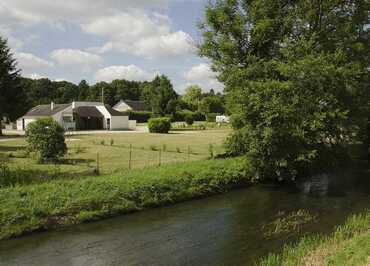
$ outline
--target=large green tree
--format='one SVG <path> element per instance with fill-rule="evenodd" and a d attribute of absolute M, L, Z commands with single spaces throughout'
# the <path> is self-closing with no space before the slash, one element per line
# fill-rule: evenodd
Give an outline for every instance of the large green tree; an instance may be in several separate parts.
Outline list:
<path fill-rule="evenodd" d="M 202 94 L 202 90 L 200 86 L 196 85 L 191 85 L 186 88 L 185 93 L 182 97 L 182 99 L 188 106 L 192 111 L 196 111 L 199 109 L 199 105 L 201 100 Z"/>
<path fill-rule="evenodd" d="M 369 4 L 369 0 L 296 0 L 218 0 L 207 6 L 205 22 L 201 26 L 203 41 L 200 47 L 200 54 L 211 59 L 213 69 L 219 73 L 219 79 L 224 83 L 228 108 L 233 115 L 234 134 L 227 140 L 230 154 L 245 154 L 249 157 L 257 177 L 266 177 L 282 179 L 294 179 L 306 171 L 332 165 L 345 153 L 346 144 L 354 140 L 359 128 L 365 124 L 366 103 L 368 99 L 367 87 L 369 86 Z"/>
<path fill-rule="evenodd" d="M 172 106 L 167 104 L 172 100 L 176 100 L 178 96 L 176 92 L 174 91 L 173 86 L 169 78 L 164 75 L 160 76 L 156 76 L 152 82 L 146 83 L 143 87 L 143 93 L 142 98 L 146 103 L 146 104 L 152 108 L 153 113 L 160 115 L 164 115 L 172 112 Z"/>
<path fill-rule="evenodd" d="M 19 77 L 20 71 L 17 67 L 16 62 L 7 44 L 7 40 L 0 36 L 0 136 L 2 133 L 2 127 L 1 122 L 4 116 L 12 120 L 16 118 L 19 113 L 19 109 L 21 104 L 24 100 L 23 92 L 19 82 Z"/>

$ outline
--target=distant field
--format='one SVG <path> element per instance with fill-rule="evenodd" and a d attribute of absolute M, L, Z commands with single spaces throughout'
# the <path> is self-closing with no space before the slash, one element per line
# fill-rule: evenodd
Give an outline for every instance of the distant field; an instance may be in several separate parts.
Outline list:
<path fill-rule="evenodd" d="M 66 141 L 68 146 L 68 154 L 62 164 L 55 165 L 51 164 L 37 164 L 34 159 L 25 156 L 25 147 L 26 143 L 24 138 L 20 138 L 0 142 L 0 154 L 3 159 L 8 161 L 11 168 L 19 168 L 25 171 L 33 170 L 35 175 L 41 176 L 45 173 L 45 178 L 49 178 L 50 174 L 72 178 L 85 175 L 91 175 L 97 164 L 97 157 L 99 153 L 99 169 L 101 174 L 107 174 L 121 171 L 125 171 L 129 168 L 130 148 L 132 144 L 131 161 L 131 168 L 141 168 L 174 162 L 190 161 L 206 159 L 210 156 L 210 146 L 211 144 L 215 155 L 224 152 L 223 142 L 231 130 L 225 129 L 213 130 L 180 132 L 174 132 L 170 134 L 128 133 L 117 134 L 119 133 L 96 135 L 75 135 L 66 137 Z"/>

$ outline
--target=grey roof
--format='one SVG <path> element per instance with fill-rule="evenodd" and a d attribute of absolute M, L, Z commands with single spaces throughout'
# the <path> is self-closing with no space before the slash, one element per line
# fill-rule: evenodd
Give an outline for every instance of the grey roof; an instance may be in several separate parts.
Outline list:
<path fill-rule="evenodd" d="M 110 114 L 112 116 L 128 116 L 123 113 L 116 110 L 112 108 L 108 105 L 105 105 L 105 106 L 107 110 Z"/>
<path fill-rule="evenodd" d="M 72 104 L 54 104 L 54 108 L 52 110 L 51 108 L 51 104 L 46 104 L 44 105 L 39 105 L 33 108 L 27 112 L 24 116 L 26 117 L 37 116 L 35 117 L 42 116 L 51 116 L 69 107 Z"/>
<path fill-rule="evenodd" d="M 138 111 L 147 111 L 148 109 L 144 101 L 139 101 L 127 100 L 122 101 L 124 102 L 129 106 L 133 109 L 131 110 Z"/>
<path fill-rule="evenodd" d="M 105 116 L 94 106 L 82 106 L 75 108 L 74 111 L 79 117 L 97 117 L 102 118 Z"/>

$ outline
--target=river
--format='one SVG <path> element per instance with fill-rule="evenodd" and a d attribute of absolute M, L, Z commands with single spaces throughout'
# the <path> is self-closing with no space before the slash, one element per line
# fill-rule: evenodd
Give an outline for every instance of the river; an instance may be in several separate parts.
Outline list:
<path fill-rule="evenodd" d="M 360 177 L 347 173 L 342 173 L 351 182 L 331 182 L 327 193 L 319 197 L 305 194 L 290 188 L 267 185 L 259 185 L 204 199 L 186 202 L 167 207 L 163 207 L 101 221 L 69 227 L 59 230 L 33 234 L 15 239 L 0 242 L 0 266 L 20 265 L 35 266 L 51 265 L 55 266 L 64 265 L 173 265 L 251 265 L 259 258 L 271 252 L 278 252 L 284 244 L 293 242 L 305 233 L 330 233 L 335 225 L 343 223 L 348 215 L 359 212 L 370 206 L 370 192 L 369 177 L 362 173 Z M 268 221 L 273 221 L 279 212 L 289 213 L 301 209 L 308 210 L 318 215 L 318 219 L 304 226 L 301 231 L 270 237 L 264 236 L 262 228 Z"/>

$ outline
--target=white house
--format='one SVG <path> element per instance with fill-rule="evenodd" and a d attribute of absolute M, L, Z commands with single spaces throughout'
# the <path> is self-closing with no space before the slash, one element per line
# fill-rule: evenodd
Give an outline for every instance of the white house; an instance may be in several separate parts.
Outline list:
<path fill-rule="evenodd" d="M 136 123 L 131 123 L 134 121 L 130 121 L 128 116 L 118 111 L 113 109 L 109 106 L 99 102 L 73 102 L 69 104 L 56 104 L 52 102 L 50 104 L 37 106 L 28 111 L 25 115 L 17 120 L 17 130 L 25 130 L 28 124 L 40 118 L 51 117 L 61 125 L 66 130 L 100 130 L 104 129 L 109 130 L 123 130 L 134 129 Z"/>
<path fill-rule="evenodd" d="M 123 100 L 120 100 L 117 104 L 113 106 L 113 109 L 119 111 L 119 112 L 136 111 L 149 111 L 144 101 Z"/>

